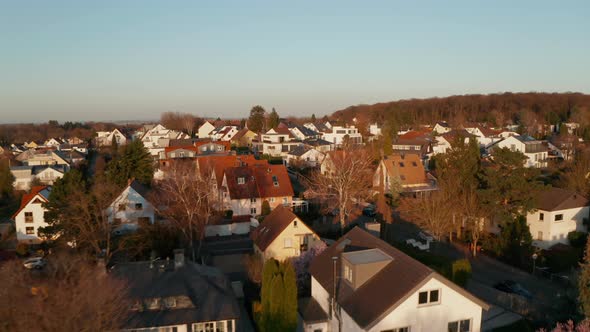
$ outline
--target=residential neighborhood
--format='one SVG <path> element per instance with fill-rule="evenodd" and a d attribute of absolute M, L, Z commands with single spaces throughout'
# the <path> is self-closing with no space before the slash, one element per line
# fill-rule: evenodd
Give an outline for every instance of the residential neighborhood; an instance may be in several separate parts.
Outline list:
<path fill-rule="evenodd" d="M 590 332 L 590 1 L 369 1 L 52 1 L 2 1 L 0 8 L 0 320 L 1 332 Z"/>

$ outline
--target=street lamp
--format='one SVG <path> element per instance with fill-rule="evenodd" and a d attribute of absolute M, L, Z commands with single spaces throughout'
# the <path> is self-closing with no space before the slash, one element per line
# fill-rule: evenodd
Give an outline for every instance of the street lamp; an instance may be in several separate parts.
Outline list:
<path fill-rule="evenodd" d="M 532 273 L 533 275 L 535 274 L 536 260 L 538 257 L 537 253 L 535 253 L 532 255 L 533 263 L 533 269 Z"/>

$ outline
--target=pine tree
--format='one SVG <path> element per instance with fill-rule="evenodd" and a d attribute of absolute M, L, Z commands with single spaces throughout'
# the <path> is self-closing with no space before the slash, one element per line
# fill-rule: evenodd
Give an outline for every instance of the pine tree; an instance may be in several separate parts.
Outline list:
<path fill-rule="evenodd" d="M 284 331 L 295 331 L 297 326 L 297 283 L 295 271 L 293 266 L 290 261 L 285 261 L 283 264 L 283 277 L 284 281 L 283 284 L 284 286 L 282 299 L 283 305 L 283 311 L 282 316 L 284 320 Z"/>
<path fill-rule="evenodd" d="M 580 272 L 578 280 L 578 285 L 579 295 L 578 299 L 580 303 L 581 307 L 583 313 L 586 318 L 590 318 L 590 236 L 587 241 L 583 263 L 580 264 Z"/>
<path fill-rule="evenodd" d="M 315 114 L 312 114 L 311 118 L 311 122 L 314 123 L 316 123 L 316 118 Z"/>
<path fill-rule="evenodd" d="M 267 128 L 272 129 L 270 128 L 274 128 L 279 125 L 280 121 L 280 118 L 278 114 L 274 108 L 273 108 L 270 114 L 269 115 L 267 123 Z"/>
<path fill-rule="evenodd" d="M 247 124 L 249 129 L 254 132 L 257 133 L 261 132 L 264 128 L 265 122 L 265 115 L 266 111 L 265 110 L 262 106 L 258 105 L 256 105 L 251 109 Z"/>
<path fill-rule="evenodd" d="M 110 182 L 120 187 L 124 187 L 129 179 L 134 179 L 143 184 L 149 186 L 153 178 L 153 172 L 154 168 L 153 163 L 153 158 L 140 140 L 136 140 L 125 146 L 120 156 L 109 163 L 107 167 L 107 175 Z"/>
<path fill-rule="evenodd" d="M 263 271 L 263 277 L 261 293 L 261 311 L 257 318 L 257 323 L 259 330 L 263 332 L 280 331 L 295 331 L 297 324 L 297 288 L 295 272 L 290 260 L 279 263 L 275 259 L 270 259 L 265 263 Z"/>

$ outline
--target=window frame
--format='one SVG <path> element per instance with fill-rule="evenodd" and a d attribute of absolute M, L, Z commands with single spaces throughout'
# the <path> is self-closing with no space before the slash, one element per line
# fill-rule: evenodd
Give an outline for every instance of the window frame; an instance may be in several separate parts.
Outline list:
<path fill-rule="evenodd" d="M 435 289 L 431 289 L 418 292 L 418 306 L 422 306 L 437 305 L 441 303 L 442 290 L 439 288 Z M 421 298 L 422 294 L 426 294 L 426 302 L 421 303 L 422 299 Z M 432 294 L 435 293 L 436 291 L 436 301 L 432 301 Z"/>
<path fill-rule="evenodd" d="M 556 214 L 554 217 L 554 221 L 556 222 L 560 222 L 564 221 L 564 214 L 562 213 L 560 214 Z"/>
<path fill-rule="evenodd" d="M 25 227 L 25 234 L 28 235 L 35 235 L 35 227 L 33 226 L 28 226 L 30 227 Z"/>

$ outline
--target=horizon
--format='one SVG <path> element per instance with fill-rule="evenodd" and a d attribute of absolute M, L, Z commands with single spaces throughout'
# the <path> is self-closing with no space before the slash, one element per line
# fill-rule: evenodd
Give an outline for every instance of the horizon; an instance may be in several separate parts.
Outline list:
<path fill-rule="evenodd" d="M 442 98 L 446 96 L 531 91 L 590 93 L 590 84 L 586 79 L 590 73 L 590 46 L 587 39 L 590 23 L 584 16 L 590 4 L 582 1 L 559 3 L 526 1 L 516 4 L 504 0 L 491 4 L 460 1 L 451 4 L 432 2 L 413 4 L 376 1 L 367 5 L 350 1 L 278 4 L 264 1 L 245 3 L 229 1 L 196 3 L 180 1 L 163 3 L 142 1 L 86 3 L 62 0 L 53 2 L 30 1 L 0 4 L 0 38 L 5 41 L 0 58 L 0 123 L 38 123 L 50 120 L 81 122 L 153 121 L 165 112 L 189 113 L 206 118 L 246 118 L 252 106 L 261 105 L 269 112 L 274 106 L 281 117 L 323 116 L 348 107 L 409 99 Z"/>

